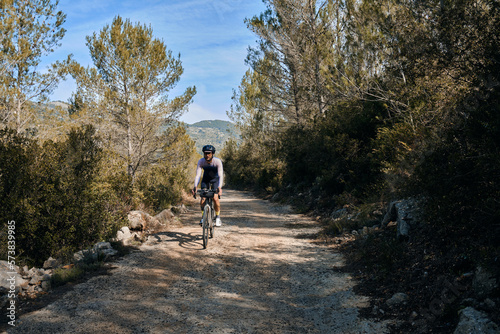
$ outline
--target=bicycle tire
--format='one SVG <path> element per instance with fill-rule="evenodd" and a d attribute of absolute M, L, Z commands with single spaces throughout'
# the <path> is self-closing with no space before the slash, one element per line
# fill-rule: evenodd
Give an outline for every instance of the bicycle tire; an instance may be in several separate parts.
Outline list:
<path fill-rule="evenodd" d="M 215 226 L 215 211 L 213 207 L 211 207 L 211 222 L 210 227 L 211 225 L 210 232 L 210 238 L 213 238 L 214 236 L 216 224 Z"/>
<path fill-rule="evenodd" d="M 205 205 L 203 215 L 202 233 L 203 247 L 205 249 L 206 249 L 208 245 L 209 230 L 211 217 L 210 209 L 208 205 Z"/>

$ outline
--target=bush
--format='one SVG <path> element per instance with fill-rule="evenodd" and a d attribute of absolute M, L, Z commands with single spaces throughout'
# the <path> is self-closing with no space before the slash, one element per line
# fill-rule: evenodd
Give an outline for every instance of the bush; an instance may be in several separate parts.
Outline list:
<path fill-rule="evenodd" d="M 194 141 L 186 134 L 186 130 L 183 127 L 171 128 L 165 140 L 166 144 L 156 164 L 151 165 L 144 169 L 138 174 L 134 187 L 134 191 L 140 193 L 142 197 L 142 203 L 155 211 L 160 211 L 180 202 L 184 191 L 189 188 L 195 168 L 194 155 Z"/>
<path fill-rule="evenodd" d="M 375 103 L 353 103 L 353 105 L 340 105 L 333 108 L 321 119 L 316 122 L 314 127 L 306 128 L 297 126 L 289 128 L 284 134 L 281 141 L 283 145 L 281 149 L 286 161 L 286 167 L 285 183 L 300 185 L 305 188 L 318 188 L 321 196 L 335 197 L 344 193 L 350 194 L 360 201 L 378 194 L 382 180 L 381 167 L 379 157 L 373 154 L 375 136 L 381 123 L 378 118 L 384 108 Z"/>
<path fill-rule="evenodd" d="M 282 159 L 276 156 L 274 152 L 270 149 L 273 145 L 265 141 L 253 140 L 255 141 L 248 141 L 237 147 L 235 140 L 230 140 L 224 145 L 222 158 L 224 165 L 225 179 L 225 183 L 235 188 L 242 189 L 249 188 L 255 190 L 263 191 L 267 193 L 273 193 L 280 189 L 283 183 L 284 169 L 284 164 Z"/>
<path fill-rule="evenodd" d="M 117 223 L 124 217 L 110 209 L 114 194 L 97 182 L 102 151 L 93 127 L 87 126 L 78 129 L 71 130 L 66 141 L 60 142 L 47 141 L 41 146 L 11 131 L 1 131 L 0 155 L 2 156 L 0 179 L 3 205 L 7 208 L 1 216 L 3 225 L 9 220 L 16 220 L 16 254 L 20 261 L 32 265 L 41 265 L 49 256 L 69 258 L 74 251 L 86 248 L 97 241 L 105 239 L 113 234 L 118 228 Z M 5 249 L 2 249 L 2 257 L 6 258 Z"/>

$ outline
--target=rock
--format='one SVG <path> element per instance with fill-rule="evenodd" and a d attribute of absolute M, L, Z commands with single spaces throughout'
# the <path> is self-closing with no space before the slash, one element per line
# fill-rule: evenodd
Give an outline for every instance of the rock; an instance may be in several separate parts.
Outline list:
<path fill-rule="evenodd" d="M 132 237 L 134 241 L 138 241 L 140 242 L 142 241 L 142 237 L 141 235 L 137 233 L 133 233 Z"/>
<path fill-rule="evenodd" d="M 478 311 L 471 307 L 468 307 L 460 311 L 460 319 L 458 324 L 453 334 L 466 334 L 473 333 L 494 334 L 499 333 L 500 329 L 495 323 L 488 319 L 486 315 L 482 312 Z"/>
<path fill-rule="evenodd" d="M 112 248 L 111 244 L 108 242 L 99 242 L 94 245 L 92 249 L 82 250 L 74 254 L 73 258 L 75 262 L 79 262 L 83 261 L 88 262 L 95 262 L 100 260 L 106 261 L 109 257 L 117 255 L 118 251 Z"/>
<path fill-rule="evenodd" d="M 394 307 L 406 303 L 408 299 L 408 296 L 404 293 L 395 293 L 391 298 L 386 301 L 386 304 L 391 307 Z"/>
<path fill-rule="evenodd" d="M 17 291 L 23 286 L 27 285 L 28 281 L 24 279 L 19 272 L 19 267 L 15 266 L 10 267 L 12 266 L 6 261 L 1 260 L 0 263 L 0 286 L 8 290 L 12 287 Z"/>
<path fill-rule="evenodd" d="M 118 254 L 118 251 L 112 248 L 111 244 L 108 242 L 98 242 L 93 246 L 92 251 L 97 254 L 97 258 L 99 259 L 99 258 L 105 261 L 110 257 L 114 256 Z"/>
<path fill-rule="evenodd" d="M 93 247 L 93 248 L 95 251 L 99 251 L 107 249 L 113 249 L 110 243 L 108 242 L 97 242 Z"/>
<path fill-rule="evenodd" d="M 8 272 L 6 271 L 20 273 L 20 269 L 18 266 L 9 264 L 8 262 L 4 260 L 0 260 L 0 270 L 3 272 Z"/>
<path fill-rule="evenodd" d="M 171 211 L 175 214 L 180 214 L 187 213 L 188 210 L 184 204 L 180 204 L 182 205 L 175 206 L 171 208 Z"/>
<path fill-rule="evenodd" d="M 118 231 L 116 237 L 117 241 L 122 241 L 127 239 L 131 237 L 132 235 L 129 228 L 125 226 Z"/>
<path fill-rule="evenodd" d="M 480 302 L 477 300 L 473 298 L 466 298 L 461 301 L 461 307 L 468 307 L 479 308 Z"/>
<path fill-rule="evenodd" d="M 164 210 L 154 217 L 158 222 L 160 224 L 164 226 L 170 223 L 174 218 L 175 217 L 173 212 L 171 210 L 166 209 Z"/>
<path fill-rule="evenodd" d="M 393 222 L 397 220 L 397 213 L 395 205 L 398 201 L 394 201 L 389 204 L 389 206 L 387 212 L 384 217 L 381 224 L 383 227 L 387 226 L 389 222 Z"/>
<path fill-rule="evenodd" d="M 484 298 L 491 294 L 498 287 L 498 283 L 494 275 L 483 268 L 482 267 L 478 267 L 475 273 L 472 284 L 473 289 L 480 298 Z"/>
<path fill-rule="evenodd" d="M 144 216 L 146 214 L 141 211 L 132 211 L 128 213 L 129 227 L 132 230 L 142 230 L 146 229 L 146 224 L 147 226 L 146 220 Z"/>
<path fill-rule="evenodd" d="M 7 304 L 9 302 L 10 298 L 8 298 L 8 291 L 6 288 L 2 287 L 0 287 L 0 309 L 4 309 L 4 308 Z"/>
<path fill-rule="evenodd" d="M 330 215 L 332 219 L 337 219 L 345 217 L 348 215 L 348 210 L 345 208 L 343 208 L 335 211 Z"/>
<path fill-rule="evenodd" d="M 51 277 L 52 276 L 47 274 L 44 274 L 40 275 L 36 275 L 32 277 L 29 283 L 31 285 L 38 285 L 42 283 L 44 281 L 50 281 Z"/>
<path fill-rule="evenodd" d="M 486 298 L 484 301 L 484 305 L 488 308 L 492 310 L 494 310 L 496 307 L 496 303 L 492 300 L 490 298 Z"/>
<path fill-rule="evenodd" d="M 58 267 L 63 263 L 59 260 L 55 259 L 51 257 L 48 258 L 50 259 L 48 259 L 44 262 L 43 267 L 45 269 L 56 268 Z"/>
<path fill-rule="evenodd" d="M 133 211 L 129 212 L 128 216 L 129 222 L 129 226 L 130 230 L 134 230 L 143 232 L 147 230 L 156 230 L 163 227 L 168 223 L 173 220 L 174 216 L 171 210 L 163 210 L 161 213 L 153 217 L 147 213 L 142 211 Z"/>
<path fill-rule="evenodd" d="M 75 253 L 74 252 L 73 258 L 75 262 L 83 262 L 81 261 L 90 262 L 94 262 L 98 260 L 98 253 L 92 250 L 81 250 Z"/>
<path fill-rule="evenodd" d="M 81 250 L 73 254 L 73 259 L 75 262 L 79 262 L 83 260 L 84 258 L 84 252 Z"/>
<path fill-rule="evenodd" d="M 153 227 L 153 229 L 155 225 L 159 224 L 158 219 L 154 217 L 151 217 L 148 213 L 141 211 L 135 210 L 137 211 L 133 211 L 129 212 L 128 216 L 129 224 L 129 228 L 132 230 L 138 230 L 143 231 L 147 229 L 149 227 Z"/>
<path fill-rule="evenodd" d="M 410 227 L 405 220 L 399 220 L 397 226 L 397 237 L 400 239 L 408 239 L 409 237 Z"/>
<path fill-rule="evenodd" d="M 111 257 L 116 256 L 118 253 L 118 251 L 114 249 L 103 249 L 102 251 L 101 249 L 99 255 L 103 256 L 103 260 L 105 261 L 107 260 Z"/>
<path fill-rule="evenodd" d="M 390 203 L 387 212 L 382 221 L 381 226 L 386 227 L 390 222 L 397 221 L 397 235 L 399 239 L 408 239 L 411 229 L 416 227 L 418 224 L 418 210 L 416 201 L 412 199 L 405 199 L 407 200 L 394 201 Z"/>
<path fill-rule="evenodd" d="M 42 281 L 41 287 L 43 291 L 47 292 L 48 291 L 51 289 L 51 281 L 49 280 L 47 281 Z"/>

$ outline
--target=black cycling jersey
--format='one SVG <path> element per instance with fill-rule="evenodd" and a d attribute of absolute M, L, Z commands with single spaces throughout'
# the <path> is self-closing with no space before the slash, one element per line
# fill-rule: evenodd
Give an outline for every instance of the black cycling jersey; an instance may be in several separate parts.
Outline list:
<path fill-rule="evenodd" d="M 223 183 L 223 168 L 222 161 L 218 158 L 213 157 L 210 163 L 204 158 L 202 158 L 198 161 L 194 186 L 197 187 L 201 177 L 202 169 L 203 171 L 203 178 L 201 179 L 202 183 L 202 188 L 208 188 L 209 184 L 212 183 L 214 189 L 219 188 Z"/>

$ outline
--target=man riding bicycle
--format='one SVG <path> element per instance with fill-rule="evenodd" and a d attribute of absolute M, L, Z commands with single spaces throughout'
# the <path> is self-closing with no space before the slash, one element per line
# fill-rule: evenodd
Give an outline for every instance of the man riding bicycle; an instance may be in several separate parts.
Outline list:
<path fill-rule="evenodd" d="M 198 184 L 200 180 L 202 171 L 203 169 L 203 177 L 201 180 L 201 189 L 208 188 L 216 189 L 218 193 L 214 195 L 214 207 L 216 215 L 215 226 L 219 227 L 222 225 L 220 217 L 220 195 L 222 195 L 223 173 L 223 168 L 222 161 L 218 158 L 214 158 L 215 151 L 215 147 L 211 145 L 205 145 L 202 150 L 204 157 L 199 160 L 197 164 L 196 175 L 193 189 L 192 190 L 192 195 L 196 194 Z M 202 197 L 200 204 L 203 213 L 204 204 L 206 199 Z"/>

